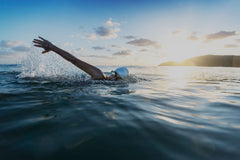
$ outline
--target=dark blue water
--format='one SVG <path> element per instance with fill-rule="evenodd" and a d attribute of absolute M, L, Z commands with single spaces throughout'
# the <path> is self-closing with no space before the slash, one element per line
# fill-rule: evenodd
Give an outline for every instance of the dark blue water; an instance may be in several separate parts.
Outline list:
<path fill-rule="evenodd" d="M 47 69 L 40 65 L 27 69 L 20 65 L 0 65 L 0 160 L 15 159 L 21 160 L 42 159 L 148 159 L 153 159 L 218 160 L 240 159 L 240 68 L 175 67 L 129 67 L 131 74 L 130 79 L 120 82 L 87 81 L 86 75 L 72 71 L 66 71 L 58 69 L 62 72 L 49 72 L 52 68 Z M 115 67 L 101 67 L 105 72 Z"/>

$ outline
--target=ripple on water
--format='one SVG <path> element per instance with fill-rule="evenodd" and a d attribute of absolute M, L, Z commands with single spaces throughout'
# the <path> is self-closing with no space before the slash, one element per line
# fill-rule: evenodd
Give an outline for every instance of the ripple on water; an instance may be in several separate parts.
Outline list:
<path fill-rule="evenodd" d="M 130 67 L 136 71 L 136 75 L 131 75 L 130 80 L 115 82 L 86 80 L 82 73 L 77 73 L 70 68 L 70 74 L 61 73 L 53 68 L 33 68 L 30 73 L 26 69 L 24 77 L 15 77 L 19 73 L 7 72 L 0 73 L 0 159 L 72 159 L 76 157 L 84 159 L 180 159 L 238 159 L 240 145 L 239 108 L 239 77 L 238 70 L 225 69 L 193 68 L 186 69 L 182 68 L 173 69 L 157 67 L 150 68 L 144 67 Z M 47 72 L 46 76 L 40 75 Z M 173 74 L 177 72 L 182 74 Z"/>

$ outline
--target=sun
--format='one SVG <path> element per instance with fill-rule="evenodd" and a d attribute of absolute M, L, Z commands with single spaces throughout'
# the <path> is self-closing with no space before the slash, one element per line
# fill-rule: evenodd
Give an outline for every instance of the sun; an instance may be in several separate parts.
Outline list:
<path fill-rule="evenodd" d="M 175 37 L 171 37 L 165 40 L 163 47 L 163 50 L 169 60 L 174 61 L 180 62 L 188 58 L 193 57 L 199 54 L 200 54 L 200 48 L 197 42 L 196 42 L 186 39 L 186 37 L 182 36 L 173 36 Z"/>

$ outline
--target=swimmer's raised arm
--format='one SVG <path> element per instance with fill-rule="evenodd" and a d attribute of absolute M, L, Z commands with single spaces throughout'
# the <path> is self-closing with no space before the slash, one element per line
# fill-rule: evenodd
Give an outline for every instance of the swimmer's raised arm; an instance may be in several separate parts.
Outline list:
<path fill-rule="evenodd" d="M 50 42 L 41 37 L 38 38 L 40 39 L 35 39 L 33 40 L 34 46 L 39 47 L 44 49 L 45 50 L 41 53 L 44 54 L 48 52 L 53 51 L 60 55 L 61 56 L 65 59 L 73 64 L 77 67 L 89 74 L 92 78 L 93 79 L 98 80 L 102 80 L 106 79 L 106 77 L 102 71 L 98 68 L 83 61 L 77 58 L 69 53 L 54 45 Z"/>

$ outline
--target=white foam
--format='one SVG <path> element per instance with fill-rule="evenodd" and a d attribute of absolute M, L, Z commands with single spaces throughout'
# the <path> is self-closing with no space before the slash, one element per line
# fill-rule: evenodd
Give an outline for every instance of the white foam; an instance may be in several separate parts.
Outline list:
<path fill-rule="evenodd" d="M 38 77 L 43 78 L 56 78 L 63 77 L 73 79 L 73 78 L 77 78 L 83 80 L 88 77 L 89 78 L 85 73 L 76 67 L 72 64 L 53 52 L 50 52 L 45 54 L 41 54 L 41 51 L 38 49 L 32 48 L 30 53 L 29 53 L 25 56 L 24 57 L 22 61 L 21 60 L 22 72 L 17 76 L 20 78 L 34 78 Z"/>

